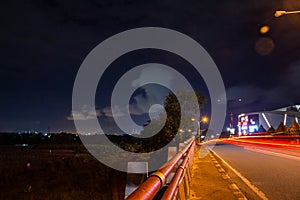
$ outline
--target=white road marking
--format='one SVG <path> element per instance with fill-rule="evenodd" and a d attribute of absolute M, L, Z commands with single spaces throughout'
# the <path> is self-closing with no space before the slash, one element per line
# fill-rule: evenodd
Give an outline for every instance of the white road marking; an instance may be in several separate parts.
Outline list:
<path fill-rule="evenodd" d="M 264 193 L 249 181 L 248 179 L 243 176 L 236 170 L 232 167 L 223 159 L 214 151 L 211 149 L 209 150 L 217 157 L 232 171 L 249 187 L 250 188 L 263 200 L 268 200 L 268 199 Z"/>

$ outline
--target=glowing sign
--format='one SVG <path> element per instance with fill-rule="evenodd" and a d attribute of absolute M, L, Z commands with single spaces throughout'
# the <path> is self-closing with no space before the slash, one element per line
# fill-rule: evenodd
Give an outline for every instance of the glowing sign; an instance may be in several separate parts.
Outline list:
<path fill-rule="evenodd" d="M 249 133 L 258 132 L 259 121 L 259 117 L 257 113 L 256 115 L 250 115 L 248 116 L 250 123 L 248 128 Z"/>
<path fill-rule="evenodd" d="M 259 122 L 259 115 L 257 114 L 253 114 L 255 115 L 240 115 L 239 122 L 238 120 L 239 133 L 246 134 L 251 133 L 258 132 Z"/>
<path fill-rule="evenodd" d="M 248 128 L 248 116 L 244 116 L 242 117 L 241 118 L 241 129 L 243 130 L 247 130 Z"/>

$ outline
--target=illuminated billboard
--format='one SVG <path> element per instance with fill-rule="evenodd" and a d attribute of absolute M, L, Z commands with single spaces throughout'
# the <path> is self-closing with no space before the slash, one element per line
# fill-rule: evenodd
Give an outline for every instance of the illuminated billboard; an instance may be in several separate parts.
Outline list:
<path fill-rule="evenodd" d="M 259 115 L 257 114 L 253 114 L 255 115 L 248 115 L 249 123 L 248 128 L 248 132 L 251 133 L 258 132 L 259 126 Z"/>
<path fill-rule="evenodd" d="M 239 127 L 239 133 L 244 135 L 253 133 L 258 132 L 259 126 L 259 114 L 256 114 L 248 115 L 243 114 L 239 116 L 238 129 Z"/>

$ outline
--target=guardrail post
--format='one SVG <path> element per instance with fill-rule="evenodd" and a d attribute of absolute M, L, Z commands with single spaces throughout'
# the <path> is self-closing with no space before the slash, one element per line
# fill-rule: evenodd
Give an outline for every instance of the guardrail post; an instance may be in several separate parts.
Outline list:
<path fill-rule="evenodd" d="M 171 160 L 177 153 L 177 147 L 168 147 L 168 159 L 167 161 Z M 169 184 L 173 178 L 176 170 L 175 167 L 170 174 L 167 178 L 167 179 L 166 183 Z"/>
<path fill-rule="evenodd" d="M 195 144 L 194 138 L 189 141 L 187 145 L 183 147 L 173 158 L 166 163 L 158 170 L 149 176 L 149 178 L 132 193 L 125 199 L 130 200 L 135 200 L 139 199 L 148 200 L 152 200 L 158 193 L 165 186 L 166 180 L 173 170 L 177 168 L 176 172 L 170 184 L 167 189 L 163 194 L 162 199 L 173 199 L 178 191 L 178 187 L 179 183 L 183 185 L 182 190 L 185 192 L 183 193 L 186 198 L 188 197 L 189 187 L 189 181 L 187 175 L 184 179 L 183 175 L 185 174 L 186 167 L 190 156 L 193 151 Z"/>
<path fill-rule="evenodd" d="M 183 143 L 179 143 L 179 147 L 178 150 L 181 151 L 186 145 Z"/>
<path fill-rule="evenodd" d="M 185 153 L 184 159 L 181 162 L 176 171 L 175 175 L 163 196 L 162 199 L 163 200 L 177 199 L 184 200 L 189 198 L 189 186 L 191 178 L 190 169 L 190 160 L 194 159 L 193 158 L 193 154 L 195 145 L 195 143 L 193 139 L 188 151 L 183 152 Z"/>
<path fill-rule="evenodd" d="M 127 181 L 125 191 L 125 198 L 126 198 L 143 183 L 148 176 L 148 162 L 128 162 L 127 169 L 128 173 L 127 174 Z"/>

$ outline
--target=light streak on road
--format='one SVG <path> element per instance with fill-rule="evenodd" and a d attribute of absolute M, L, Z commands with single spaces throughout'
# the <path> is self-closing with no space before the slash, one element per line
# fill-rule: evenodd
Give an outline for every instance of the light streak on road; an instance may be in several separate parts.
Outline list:
<path fill-rule="evenodd" d="M 290 143 L 285 142 L 287 141 L 278 140 L 264 139 L 264 141 L 260 141 L 263 139 L 250 139 L 232 138 L 228 138 L 226 139 L 219 139 L 219 142 L 225 142 L 229 143 L 233 142 L 240 143 L 246 143 L 260 145 L 274 146 L 281 147 L 291 147 L 296 148 L 300 150 L 300 144 L 299 140 L 297 143 L 299 144 L 291 144 L 289 140 L 288 142 Z"/>
<path fill-rule="evenodd" d="M 243 148 L 246 150 L 250 150 L 251 151 L 265 154 L 270 155 L 276 156 L 280 157 L 294 160 L 299 161 L 300 161 L 300 157 L 289 155 L 281 153 L 274 152 L 260 149 L 255 149 L 248 147 Z"/>

